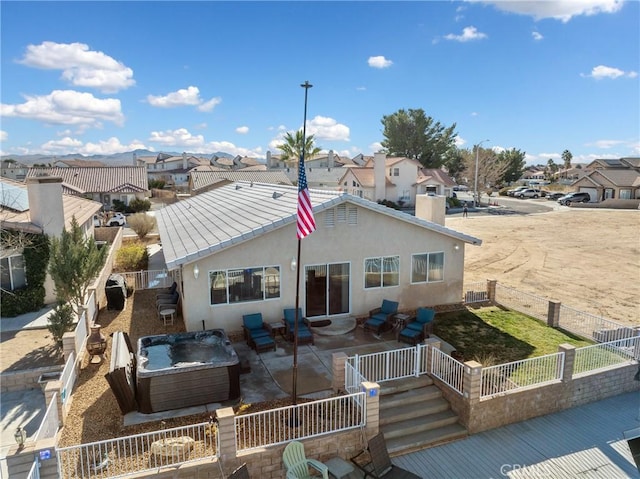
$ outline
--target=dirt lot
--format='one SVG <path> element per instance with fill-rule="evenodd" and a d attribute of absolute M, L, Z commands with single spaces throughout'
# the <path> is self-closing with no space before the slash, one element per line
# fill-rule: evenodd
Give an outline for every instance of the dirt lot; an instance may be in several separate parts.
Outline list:
<path fill-rule="evenodd" d="M 453 217 L 446 218 L 446 227 L 483 239 L 481 247 L 467 245 L 465 252 L 465 281 L 481 281 L 493 279 L 513 288 L 560 301 L 567 306 L 617 321 L 636 325 L 640 323 L 640 211 L 624 210 L 579 209 L 575 208 L 530 215 L 485 216 Z"/>

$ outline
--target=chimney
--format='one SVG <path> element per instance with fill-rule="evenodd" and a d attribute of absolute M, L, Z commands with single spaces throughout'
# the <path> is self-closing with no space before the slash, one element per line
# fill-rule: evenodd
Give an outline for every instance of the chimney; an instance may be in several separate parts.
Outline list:
<path fill-rule="evenodd" d="M 29 205 L 29 211 L 30 221 L 41 228 L 45 234 L 55 237 L 60 237 L 64 227 L 64 211 L 62 197 L 62 178 L 58 177 L 43 176 L 37 177 L 31 177 L 26 179 Z"/>
<path fill-rule="evenodd" d="M 415 217 L 425 220 L 444 226 L 445 222 L 446 206 L 446 196 L 438 196 L 426 194 L 416 195 Z"/>
<path fill-rule="evenodd" d="M 138 166 L 137 155 L 134 151 L 133 156 L 133 166 Z"/>
<path fill-rule="evenodd" d="M 386 199 L 386 176 L 385 172 L 386 168 L 386 154 L 383 152 L 375 152 L 374 155 L 374 201 L 378 201 Z"/>
<path fill-rule="evenodd" d="M 273 168 L 272 161 L 272 156 L 270 150 L 267 150 L 266 155 L 266 160 L 267 168 L 269 169 Z"/>
<path fill-rule="evenodd" d="M 334 154 L 333 150 L 329 150 L 328 155 L 328 168 L 330 169 L 334 167 Z"/>
<path fill-rule="evenodd" d="M 183 152 L 182 157 L 183 161 L 182 162 L 182 168 L 183 170 L 187 170 L 188 168 L 187 156 L 186 152 Z"/>

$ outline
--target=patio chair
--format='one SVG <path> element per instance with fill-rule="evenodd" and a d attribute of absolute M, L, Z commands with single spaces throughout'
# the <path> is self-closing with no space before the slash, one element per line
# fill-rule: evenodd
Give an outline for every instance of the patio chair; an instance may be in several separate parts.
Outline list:
<path fill-rule="evenodd" d="M 433 309 L 421 307 L 417 309 L 415 318 L 406 325 L 404 329 L 401 330 L 398 336 L 398 340 L 404 342 L 414 345 L 429 337 L 432 332 L 433 328 L 435 313 Z"/>
<path fill-rule="evenodd" d="M 180 295 L 178 291 L 177 290 L 172 293 L 158 294 L 156 296 L 156 302 L 157 304 L 161 302 L 173 303 L 177 303 L 178 300 Z"/>
<path fill-rule="evenodd" d="M 157 290 L 157 296 L 165 294 L 169 294 L 170 295 L 174 294 L 177 290 L 177 282 L 174 281 L 170 287 L 166 288 L 161 288 Z"/>
<path fill-rule="evenodd" d="M 307 319 L 303 316 L 301 308 L 298 308 L 298 344 L 314 344 L 314 334 L 308 326 Z M 295 308 L 288 308 L 284 310 L 285 335 L 289 341 L 293 342 L 294 340 L 296 317 L 296 312 Z"/>
<path fill-rule="evenodd" d="M 376 334 L 392 329 L 394 324 L 393 319 L 398 310 L 399 303 L 397 302 L 384 299 L 382 303 L 381 307 L 373 309 L 369 313 L 369 319 L 364 324 L 364 329 L 372 331 Z"/>
<path fill-rule="evenodd" d="M 328 479 L 328 469 L 326 465 L 314 459 L 310 459 L 306 458 L 303 444 L 297 441 L 291 441 L 285 448 L 283 454 L 283 462 L 286 469 L 286 479 L 305 479 L 315 477 L 310 474 L 310 469 L 320 473 L 323 479 Z"/>
<path fill-rule="evenodd" d="M 364 473 L 364 479 L 368 477 L 390 479 L 421 479 L 418 475 L 392 464 L 386 445 L 383 433 L 379 433 L 368 441 L 368 447 L 350 460 Z"/>
<path fill-rule="evenodd" d="M 227 479 L 250 479 L 248 468 L 246 463 L 243 464 L 236 469 L 229 475 Z"/>
<path fill-rule="evenodd" d="M 263 320 L 261 313 L 243 314 L 243 326 L 244 338 L 249 346 L 258 352 L 260 352 L 272 349 L 276 350 L 276 344 L 270 332 L 267 328 Z"/>

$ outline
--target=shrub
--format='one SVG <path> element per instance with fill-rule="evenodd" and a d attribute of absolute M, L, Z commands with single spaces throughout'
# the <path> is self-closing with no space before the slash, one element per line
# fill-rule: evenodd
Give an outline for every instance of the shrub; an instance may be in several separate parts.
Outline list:
<path fill-rule="evenodd" d="M 114 211 L 123 213 L 126 211 L 127 207 L 123 201 L 116 199 L 115 198 L 112 202 L 112 207 Z"/>
<path fill-rule="evenodd" d="M 149 189 L 163 189 L 166 183 L 164 180 L 154 179 L 148 181 L 148 185 Z"/>
<path fill-rule="evenodd" d="M 11 292 L 2 292 L 2 317 L 15 317 L 30 312 L 40 310 L 44 305 L 45 289 L 42 285 L 34 287 L 32 286 Z"/>
<path fill-rule="evenodd" d="M 115 269 L 118 271 L 133 271 L 146 270 L 148 265 L 149 257 L 148 252 L 145 245 L 138 242 L 123 245 L 117 253 Z"/>
<path fill-rule="evenodd" d="M 145 213 L 136 213 L 128 218 L 127 222 L 129 227 L 136 233 L 141 240 L 145 238 L 156 226 L 156 218 Z"/>
<path fill-rule="evenodd" d="M 151 202 L 147 199 L 143 199 L 135 198 L 134 200 L 130 201 L 126 212 L 131 213 L 137 213 L 149 211 L 151 207 Z"/>
<path fill-rule="evenodd" d="M 58 347 L 62 347 L 62 338 L 65 333 L 72 330 L 74 321 L 74 315 L 72 307 L 67 303 L 60 302 L 55 307 L 52 313 L 49 315 L 47 328 L 52 335 Z"/>

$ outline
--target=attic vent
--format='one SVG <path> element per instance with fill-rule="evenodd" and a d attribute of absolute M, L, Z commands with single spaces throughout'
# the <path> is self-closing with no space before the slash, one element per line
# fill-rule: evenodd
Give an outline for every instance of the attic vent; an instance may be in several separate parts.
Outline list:
<path fill-rule="evenodd" d="M 272 195 L 272 198 L 275 199 L 279 198 L 279 197 L 283 196 L 283 193 L 279 193 L 274 191 Z"/>
<path fill-rule="evenodd" d="M 340 222 L 346 222 L 346 204 L 342 204 L 337 206 L 337 221 Z"/>
<path fill-rule="evenodd" d="M 237 184 L 236 183 L 235 189 L 237 190 L 241 189 L 241 185 Z"/>
<path fill-rule="evenodd" d="M 348 214 L 347 223 L 350 225 L 357 225 L 358 223 L 358 212 L 357 207 L 351 205 L 348 209 Z"/>
<path fill-rule="evenodd" d="M 325 213 L 325 227 L 329 227 L 330 228 L 335 227 L 335 210 L 333 209 L 327 209 Z"/>

